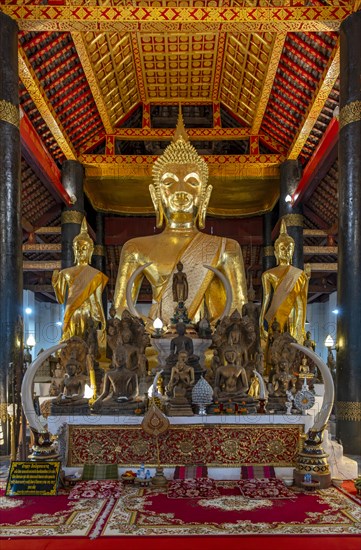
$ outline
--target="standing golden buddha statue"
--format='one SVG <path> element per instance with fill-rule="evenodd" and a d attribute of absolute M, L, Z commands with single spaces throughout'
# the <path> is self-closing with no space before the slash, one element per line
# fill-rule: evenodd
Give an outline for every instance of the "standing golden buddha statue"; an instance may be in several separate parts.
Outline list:
<path fill-rule="evenodd" d="M 149 187 L 157 218 L 157 227 L 162 227 L 165 221 L 165 229 L 159 234 L 131 239 L 123 245 L 115 290 L 115 306 L 119 317 L 127 306 L 127 286 L 129 280 L 137 269 L 145 268 L 135 277 L 131 300 L 136 300 L 144 274 L 152 285 L 154 303 L 150 312 L 150 319 L 157 317 L 161 304 L 162 320 L 168 325 L 174 313 L 173 290 L 173 275 L 179 263 L 183 264 L 188 283 L 187 308 L 189 318 L 193 320 L 202 313 L 205 306 L 208 310 L 211 322 L 222 315 L 228 298 L 224 285 L 214 272 L 203 266 L 206 264 L 217 270 L 226 278 L 232 291 L 231 310 L 241 309 L 246 300 L 247 292 L 242 253 L 239 245 L 236 241 L 202 233 L 196 228 L 204 229 L 206 213 L 212 189 L 208 183 L 208 168 L 206 163 L 190 143 L 180 114 L 173 141 L 156 161 L 153 167 L 153 183 Z"/>
<path fill-rule="evenodd" d="M 295 243 L 293 238 L 287 234 L 286 223 L 282 219 L 280 233 L 274 244 L 277 266 L 266 271 L 262 275 L 263 299 L 259 322 L 261 339 L 267 340 L 268 332 L 265 328 L 265 320 L 270 328 L 275 321 L 279 322 L 281 332 L 289 332 L 300 344 L 304 343 L 308 286 L 310 274 L 307 264 L 305 271 L 291 265 Z"/>
<path fill-rule="evenodd" d="M 84 216 L 82 223 L 80 233 L 73 239 L 73 248 L 75 260 L 75 265 L 60 271 L 57 270 L 53 271 L 52 282 L 58 302 L 61 304 L 66 303 L 63 322 L 63 331 L 61 341 L 65 341 L 74 336 L 79 336 L 83 338 L 88 318 L 92 318 L 95 323 L 100 323 L 103 335 L 105 335 L 106 323 L 102 303 L 102 293 L 107 282 L 108 278 L 103 273 L 89 265 L 94 249 L 94 244 L 88 233 L 86 220 Z"/>

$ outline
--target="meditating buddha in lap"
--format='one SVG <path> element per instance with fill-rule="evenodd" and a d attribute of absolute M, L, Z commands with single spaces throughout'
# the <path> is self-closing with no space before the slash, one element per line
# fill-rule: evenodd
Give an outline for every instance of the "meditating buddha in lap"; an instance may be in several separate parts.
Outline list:
<path fill-rule="evenodd" d="M 173 141 L 155 163 L 153 169 L 153 183 L 149 187 L 157 218 L 157 227 L 161 227 L 165 221 L 165 228 L 160 234 L 132 239 L 123 245 L 115 291 L 115 303 L 118 317 L 127 306 L 126 292 L 128 281 L 137 268 L 151 262 L 135 280 L 132 292 L 132 300 L 136 300 L 144 274 L 152 285 L 154 303 L 150 312 L 150 318 L 154 319 L 158 314 L 160 303 L 163 322 L 168 324 L 174 313 L 173 288 L 173 275 L 177 270 L 177 264 L 182 263 L 187 274 L 188 292 L 186 303 L 189 318 L 193 320 L 203 312 L 204 301 L 210 315 L 210 320 L 215 320 L 222 315 L 226 302 L 226 292 L 224 286 L 211 270 L 204 267 L 205 263 L 220 271 L 229 281 L 233 293 L 231 310 L 241 309 L 246 300 L 247 293 L 242 254 L 239 244 L 234 240 L 201 233 L 197 227 L 204 228 L 206 212 L 212 189 L 208 183 L 208 168 L 206 162 L 198 154 L 189 141 L 180 115 Z"/>

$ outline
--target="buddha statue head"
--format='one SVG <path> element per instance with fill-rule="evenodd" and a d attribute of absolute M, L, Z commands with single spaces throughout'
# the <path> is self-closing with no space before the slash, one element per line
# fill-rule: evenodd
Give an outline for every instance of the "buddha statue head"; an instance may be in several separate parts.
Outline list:
<path fill-rule="evenodd" d="M 177 126 L 172 142 L 154 164 L 152 173 L 154 183 L 149 186 L 151 196 L 157 217 L 157 227 L 161 227 L 165 216 L 166 224 L 172 227 L 191 227 L 198 221 L 199 228 L 204 228 L 206 212 L 212 188 L 208 183 L 208 168 L 204 159 L 200 157 L 190 142 L 184 127 L 182 115 L 180 111 Z"/>
<path fill-rule="evenodd" d="M 81 229 L 79 234 L 74 238 L 73 243 L 73 247 L 75 262 L 77 265 L 81 265 L 90 264 L 90 263 L 94 248 L 94 244 L 88 233 L 87 229 L 87 225 L 86 218 L 84 217 L 81 225 Z"/>
<path fill-rule="evenodd" d="M 282 220 L 281 223 L 280 233 L 274 244 L 274 252 L 278 265 L 289 265 L 292 263 L 292 259 L 294 251 L 295 243 L 294 239 L 287 233 L 287 229 L 286 224 L 284 220 Z"/>

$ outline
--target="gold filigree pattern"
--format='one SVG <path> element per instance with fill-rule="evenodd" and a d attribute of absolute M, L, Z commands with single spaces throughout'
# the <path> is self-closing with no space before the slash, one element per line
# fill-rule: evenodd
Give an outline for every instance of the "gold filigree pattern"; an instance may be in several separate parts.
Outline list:
<path fill-rule="evenodd" d="M 282 217 L 282 219 L 286 221 L 285 222 L 287 227 L 303 227 L 304 223 L 304 219 L 302 214 L 287 214 Z"/>
<path fill-rule="evenodd" d="M 241 32 L 296 32 L 305 31 L 313 32 L 337 30 L 342 22 L 353 10 L 353 5 L 339 6 L 330 5 L 324 6 L 287 6 L 286 10 L 278 7 L 258 9 L 247 6 L 240 9 L 236 7 L 204 6 L 196 9 L 192 6 L 182 7 L 135 6 L 129 3 L 125 6 L 118 5 L 109 10 L 109 6 L 86 5 L 86 10 L 82 6 L 62 5 L 51 6 L 37 5 L 2 5 L 2 11 L 18 22 L 20 30 L 35 31 L 73 31 L 128 32 L 140 30 L 146 32 L 152 29 L 157 32 L 177 32 L 185 26 L 188 32 L 207 32 L 211 27 L 214 33 L 220 31 Z"/>
<path fill-rule="evenodd" d="M 20 120 L 19 107 L 5 100 L 0 100 L 0 120 L 11 124 L 17 128 L 19 128 Z"/>
<path fill-rule="evenodd" d="M 268 103 L 279 62 L 283 49 L 286 37 L 286 33 L 277 33 L 273 45 L 265 75 L 262 89 L 257 106 L 255 115 L 253 121 L 251 131 L 257 135 L 260 129 L 265 111 Z"/>
<path fill-rule="evenodd" d="M 263 248 L 263 255 L 266 256 L 274 256 L 274 247 L 272 246 L 266 246 L 264 247 Z"/>
<path fill-rule="evenodd" d="M 89 56 L 85 39 L 82 33 L 78 32 L 72 32 L 72 38 L 84 72 L 91 88 L 93 97 L 99 112 L 102 122 L 107 133 L 111 133 L 113 129 L 112 125 L 103 97 L 94 69 Z"/>
<path fill-rule="evenodd" d="M 74 210 L 70 210 L 68 211 L 63 211 L 61 217 L 61 223 L 63 224 L 72 223 L 81 225 L 82 222 L 84 217 L 84 213 Z"/>
<path fill-rule="evenodd" d="M 303 431 L 303 425 L 280 425 L 267 426 L 230 424 L 232 425 L 208 424 L 210 425 L 170 425 L 168 430 L 159 436 L 159 447 L 160 463 L 164 466 L 205 463 L 209 466 L 238 466 L 242 464 L 270 464 L 276 466 L 292 466 L 296 460 L 300 447 L 300 438 Z M 147 433 L 139 426 L 122 425 L 116 426 L 93 426 L 69 425 L 69 451 L 68 456 L 69 466 L 78 466 L 86 462 L 103 463 L 122 463 L 125 467 L 139 464 L 139 453 L 141 448 L 143 462 L 149 464 L 157 464 L 156 448 L 153 435 Z"/>
<path fill-rule="evenodd" d="M 106 247 L 103 245 L 95 245 L 94 247 L 93 256 L 106 256 Z"/>
<path fill-rule="evenodd" d="M 340 124 L 340 130 L 347 125 L 351 123 L 361 121 L 361 100 L 355 101 L 348 104 L 342 108 L 339 116 Z"/>
<path fill-rule="evenodd" d="M 350 421 L 359 422 L 361 421 L 361 402 L 352 402 L 338 401 L 336 403 L 337 417 L 342 420 Z"/>
<path fill-rule="evenodd" d="M 32 100 L 33 101 L 42 117 L 48 126 L 64 155 L 69 159 L 76 160 L 76 152 L 67 135 L 60 121 L 57 116 L 55 111 L 48 101 L 40 83 L 23 49 L 20 47 L 18 51 L 19 75 Z"/>
<path fill-rule="evenodd" d="M 52 271 L 56 269 L 60 269 L 61 267 L 61 261 L 23 261 L 23 270 L 26 271 Z"/>
<path fill-rule="evenodd" d="M 314 94 L 314 100 L 305 113 L 303 123 L 300 127 L 290 148 L 288 159 L 297 159 L 304 145 L 308 138 L 310 133 L 320 114 L 332 90 L 339 75 L 340 57 L 340 48 L 339 43 L 333 52 L 330 58 L 327 66 L 320 81 L 320 83 Z"/>

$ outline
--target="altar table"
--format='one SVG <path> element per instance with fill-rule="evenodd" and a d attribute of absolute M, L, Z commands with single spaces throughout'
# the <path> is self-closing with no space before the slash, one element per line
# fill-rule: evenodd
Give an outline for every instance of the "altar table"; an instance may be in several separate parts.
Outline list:
<path fill-rule="evenodd" d="M 301 435 L 308 430 L 313 423 L 312 415 L 260 415 L 233 415 L 178 417 L 169 417 L 170 427 L 167 432 L 159 436 L 159 445 L 160 463 L 166 467 L 190 464 L 204 464 L 210 467 L 238 467 L 242 465 L 272 465 L 278 467 L 288 467 L 293 465 L 300 450 Z M 60 433 L 60 439 L 67 444 L 66 466 L 78 467 L 86 463 L 114 463 L 126 467 L 136 467 L 142 462 L 151 467 L 157 465 L 156 439 L 144 432 L 141 427 L 142 417 L 132 416 L 92 416 L 52 416 L 48 418 L 48 426 L 51 433 Z"/>

